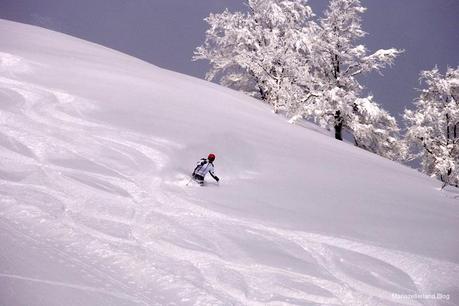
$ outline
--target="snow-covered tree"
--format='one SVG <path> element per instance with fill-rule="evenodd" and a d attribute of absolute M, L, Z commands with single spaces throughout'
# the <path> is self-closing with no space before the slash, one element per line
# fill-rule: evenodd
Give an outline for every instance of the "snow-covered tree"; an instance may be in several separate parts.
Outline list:
<path fill-rule="evenodd" d="M 354 101 L 355 106 L 354 119 L 350 124 L 350 130 L 352 130 L 355 143 L 357 146 L 392 160 L 397 160 L 401 161 L 405 159 L 407 154 L 407 148 L 404 142 L 400 140 L 400 129 L 394 117 L 384 110 L 376 103 L 372 100 L 372 96 L 364 98 L 359 98 Z"/>
<path fill-rule="evenodd" d="M 414 158 L 420 158 L 423 172 L 429 175 L 440 178 L 444 183 L 459 187 L 459 67 L 455 69 L 449 68 L 444 76 L 439 72 L 438 68 L 428 71 L 421 72 L 421 80 L 425 85 L 425 89 L 421 90 L 419 98 L 414 102 L 415 110 L 405 110 L 404 117 L 407 128 L 406 140 L 412 150 L 415 150 L 411 157 Z"/>
<path fill-rule="evenodd" d="M 204 44 L 196 49 L 193 60 L 204 59 L 210 61 L 211 69 L 206 76 L 209 81 L 219 77 L 221 84 L 249 93 L 272 105 L 275 111 L 286 110 L 299 99 L 303 99 L 307 91 L 309 51 L 310 32 L 314 24 L 308 20 L 312 15 L 312 11 L 305 0 L 247 0 L 249 12 L 245 13 L 238 12 L 232 13 L 227 10 L 219 14 L 211 14 L 206 20 L 209 25 Z"/>
<path fill-rule="evenodd" d="M 356 145 L 378 154 L 391 158 L 401 155 L 403 148 L 396 140 L 399 130 L 395 119 L 373 102 L 371 97 L 362 98 L 363 87 L 357 77 L 373 71 L 379 72 L 383 68 L 392 64 L 394 60 L 402 51 L 396 49 L 380 50 L 368 55 L 367 49 L 357 42 L 366 34 L 361 28 L 361 14 L 366 10 L 361 4 L 359 0 L 331 0 L 324 16 L 319 20 L 321 29 L 312 45 L 311 57 L 313 61 L 315 81 L 314 92 L 319 93 L 316 97 L 299 109 L 299 117 L 312 118 L 322 126 L 329 129 L 334 129 L 336 139 L 343 140 L 343 130 L 347 130 L 353 135 Z"/>
<path fill-rule="evenodd" d="M 195 50 L 194 60 L 202 59 L 210 61 L 211 69 L 206 76 L 209 81 L 219 77 L 221 84 L 246 92 L 272 105 L 275 111 L 283 110 L 293 122 L 298 119 L 312 119 L 327 129 L 334 129 L 336 139 L 343 140 L 343 129 L 352 134 L 356 145 L 383 156 L 394 159 L 402 154 L 403 146 L 396 141 L 399 130 L 395 119 L 373 102 L 371 97 L 362 98 L 363 87 L 356 78 L 371 71 L 379 71 L 386 66 L 392 64 L 395 58 L 401 51 L 395 49 L 379 50 L 369 56 L 365 47 L 357 43 L 365 34 L 361 29 L 361 21 L 360 14 L 365 11 L 358 0 L 331 0 L 329 7 L 318 23 L 312 20 L 313 13 L 305 0 L 246 0 L 249 11 L 232 13 L 227 10 L 219 14 L 211 14 L 206 20 L 209 25 L 204 44 Z"/>

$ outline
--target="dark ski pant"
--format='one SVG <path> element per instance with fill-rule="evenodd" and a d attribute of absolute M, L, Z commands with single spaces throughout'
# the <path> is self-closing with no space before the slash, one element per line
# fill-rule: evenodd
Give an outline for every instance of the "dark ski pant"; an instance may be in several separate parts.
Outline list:
<path fill-rule="evenodd" d="M 204 185 L 204 177 L 200 175 L 196 174 L 193 174 L 193 179 L 197 182 L 202 185 L 203 183 Z"/>

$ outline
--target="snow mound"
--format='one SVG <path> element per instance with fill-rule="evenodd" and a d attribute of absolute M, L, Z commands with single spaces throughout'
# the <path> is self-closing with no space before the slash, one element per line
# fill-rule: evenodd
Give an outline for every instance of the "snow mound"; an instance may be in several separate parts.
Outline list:
<path fill-rule="evenodd" d="M 0 239 L 2 247 L 0 265 L 0 305 L 360 305 L 451 305 L 459 302 L 459 263 L 457 233 L 459 221 L 457 192 L 438 192 L 439 183 L 413 170 L 337 141 L 308 127 L 291 125 L 255 100 L 220 86 L 159 68 L 115 51 L 65 35 L 0 19 Z M 195 161 L 210 152 L 217 154 L 216 169 L 222 181 L 218 185 L 208 181 L 207 187 L 186 186 Z M 434 300 L 429 294 L 440 294 Z"/>

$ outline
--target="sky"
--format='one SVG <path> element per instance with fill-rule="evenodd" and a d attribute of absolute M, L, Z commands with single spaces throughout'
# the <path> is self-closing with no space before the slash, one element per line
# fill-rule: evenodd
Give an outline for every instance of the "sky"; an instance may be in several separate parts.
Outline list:
<path fill-rule="evenodd" d="M 213 12 L 220 12 L 227 8 L 231 11 L 247 9 L 242 0 L 53 0 L 0 0 L 0 18 L 36 25 L 91 41 L 137 57 L 160 67 L 202 78 L 210 66 L 204 61 L 193 62 L 191 59 L 195 48 L 203 43 L 207 26 L 203 19 Z M 373 95 L 376 101 L 396 117 L 400 115 L 406 107 L 412 107 L 412 102 L 417 96 L 416 88 L 420 88 L 418 72 L 438 66 L 443 73 L 447 66 L 458 67 L 459 60 L 459 0 L 363 0 L 362 4 L 369 9 L 363 15 L 363 29 L 369 34 L 361 41 L 373 52 L 382 48 L 396 48 L 406 50 L 396 61 L 394 66 L 383 71 L 383 75 L 372 73 L 362 79 L 369 93 Z M 324 0 L 310 0 L 309 3 L 316 15 L 321 15 L 328 2 Z"/>

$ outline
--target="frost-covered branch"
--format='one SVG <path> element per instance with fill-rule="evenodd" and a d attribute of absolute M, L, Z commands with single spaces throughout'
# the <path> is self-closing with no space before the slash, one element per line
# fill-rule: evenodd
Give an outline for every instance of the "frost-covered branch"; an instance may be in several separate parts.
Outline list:
<path fill-rule="evenodd" d="M 415 151 L 414 156 L 420 158 L 423 172 L 429 175 L 438 177 L 446 184 L 459 186 L 459 136 L 457 132 L 457 125 L 459 121 L 459 102 L 457 99 L 457 93 L 459 90 L 459 68 L 454 69 L 448 68 L 444 77 L 439 71 L 437 67 L 431 70 L 421 72 L 421 82 L 424 83 L 426 88 L 420 91 L 420 97 L 414 102 L 415 110 L 405 110 L 404 118 L 407 129 L 405 138 L 411 150 Z"/>

